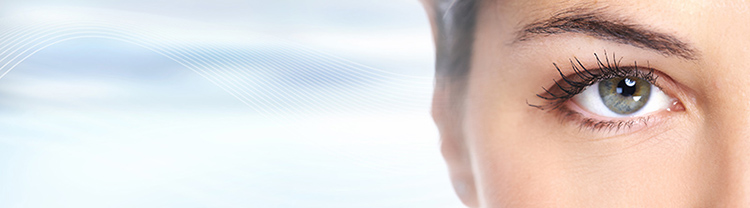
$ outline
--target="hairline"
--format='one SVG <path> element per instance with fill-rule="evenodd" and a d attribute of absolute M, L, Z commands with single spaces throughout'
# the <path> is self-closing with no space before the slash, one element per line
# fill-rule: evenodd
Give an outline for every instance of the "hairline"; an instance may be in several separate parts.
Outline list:
<path fill-rule="evenodd" d="M 436 34 L 436 77 L 439 79 L 446 79 L 449 81 L 460 81 L 466 78 L 470 71 L 476 24 L 476 17 L 478 13 L 478 4 L 480 0 L 433 0 L 435 10 Z"/>

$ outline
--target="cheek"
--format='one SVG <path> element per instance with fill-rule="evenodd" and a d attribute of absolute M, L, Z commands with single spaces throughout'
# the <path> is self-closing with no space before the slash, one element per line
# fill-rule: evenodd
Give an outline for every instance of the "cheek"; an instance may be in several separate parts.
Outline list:
<path fill-rule="evenodd" d="M 504 206 L 528 206 L 549 207 L 564 204 L 574 207 L 647 206 L 678 207 L 706 203 L 715 197 L 712 185 L 721 179 L 717 166 L 716 149 L 699 138 L 700 133 L 693 131 L 691 125 L 675 125 L 673 129 L 647 138 L 634 138 L 624 137 L 598 141 L 586 141 L 579 138 L 561 138 L 566 134 L 554 134 L 558 130 L 562 131 L 558 120 L 547 120 L 531 119 L 541 115 L 520 109 L 514 109 L 512 104 L 499 105 L 495 102 L 486 100 L 483 104 L 471 101 L 466 119 L 466 137 L 471 153 L 481 202 L 489 207 Z M 505 106 L 494 107 L 486 105 Z"/>
<path fill-rule="evenodd" d="M 566 186 L 562 184 L 550 186 L 551 183 L 563 183 L 560 171 L 565 169 L 560 161 L 565 153 L 546 142 L 544 138 L 552 136 L 548 123 L 540 122 L 530 116 L 543 116 L 538 109 L 531 108 L 526 104 L 524 95 L 534 93 L 520 91 L 518 79 L 502 79 L 509 76 L 494 76 L 490 74 L 477 75 L 487 71 L 475 71 L 469 83 L 466 106 L 465 123 L 465 141 L 469 143 L 469 149 L 474 167 L 476 183 L 479 190 L 480 200 L 483 205 L 530 205 L 525 203 L 553 202 L 564 197 L 562 192 L 555 189 Z"/>

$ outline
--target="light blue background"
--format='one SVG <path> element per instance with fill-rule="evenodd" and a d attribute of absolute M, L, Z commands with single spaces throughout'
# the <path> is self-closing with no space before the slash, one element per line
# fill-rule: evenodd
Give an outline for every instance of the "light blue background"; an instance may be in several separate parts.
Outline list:
<path fill-rule="evenodd" d="M 429 116 L 434 58 L 428 21 L 418 1 L 376 0 L 240 1 L 154 0 L 105 1 L 94 0 L 4 0 L 0 5 L 0 134 L 0 207 L 461 207 L 453 193 L 439 152 L 438 135 Z"/>

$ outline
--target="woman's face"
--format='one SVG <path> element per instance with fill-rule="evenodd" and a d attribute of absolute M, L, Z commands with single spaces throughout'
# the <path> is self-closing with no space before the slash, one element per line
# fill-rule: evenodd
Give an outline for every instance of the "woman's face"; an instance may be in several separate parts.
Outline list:
<path fill-rule="evenodd" d="M 470 72 L 462 96 L 451 94 L 455 84 L 446 84 L 446 89 L 437 88 L 435 96 L 434 115 L 442 135 L 443 151 L 459 196 L 469 206 L 496 207 L 514 206 L 561 207 L 683 207 L 750 206 L 750 70 L 750 1 L 732 0 L 537 1 L 533 0 L 503 1 L 486 0 L 480 3 Z M 461 102 L 458 109 L 445 107 L 447 102 Z"/>

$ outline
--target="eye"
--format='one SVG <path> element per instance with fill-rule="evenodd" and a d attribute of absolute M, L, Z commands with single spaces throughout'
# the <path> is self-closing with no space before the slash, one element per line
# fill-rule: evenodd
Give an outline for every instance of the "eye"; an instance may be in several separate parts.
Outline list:
<path fill-rule="evenodd" d="M 673 99 L 665 94 L 660 88 L 641 78 L 628 76 L 629 77 L 618 77 L 606 79 L 597 82 L 583 90 L 580 94 L 576 95 L 572 98 L 575 103 L 588 112 L 601 116 L 614 118 L 627 117 L 635 117 L 645 115 L 657 111 L 667 109 L 671 104 Z"/>

